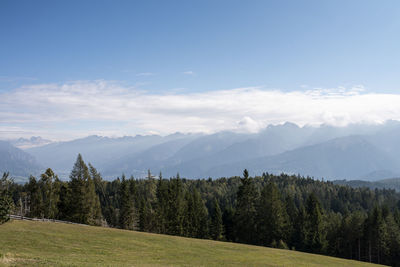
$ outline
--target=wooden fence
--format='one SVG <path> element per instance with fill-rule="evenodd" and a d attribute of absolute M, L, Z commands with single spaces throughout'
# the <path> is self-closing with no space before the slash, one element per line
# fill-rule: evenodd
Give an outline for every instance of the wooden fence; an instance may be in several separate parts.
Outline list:
<path fill-rule="evenodd" d="M 36 221 L 47 222 L 62 223 L 69 224 L 80 225 L 84 226 L 88 226 L 89 225 L 83 224 L 82 224 L 66 221 L 57 220 L 53 219 L 39 218 L 31 218 L 19 215 L 14 215 L 12 214 L 8 216 L 11 218 L 9 219 L 20 220 Z"/>

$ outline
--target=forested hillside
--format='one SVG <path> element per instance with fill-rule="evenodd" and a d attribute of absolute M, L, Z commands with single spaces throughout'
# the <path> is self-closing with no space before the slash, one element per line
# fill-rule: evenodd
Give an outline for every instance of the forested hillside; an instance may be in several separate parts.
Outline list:
<path fill-rule="evenodd" d="M 400 261 L 400 218 L 399 205 L 400 195 L 393 190 L 371 190 L 367 188 L 354 188 L 297 176 L 263 174 L 259 177 L 250 178 L 246 169 L 242 177 L 190 180 L 180 178 L 179 174 L 169 179 L 163 178 L 161 174 L 155 177 L 149 171 L 147 180 L 122 177 L 111 181 L 104 181 L 99 173 L 92 165 L 87 166 L 79 154 L 70 175 L 70 182 L 61 182 L 50 168 L 39 179 L 31 177 L 26 185 L 14 184 L 8 187 L 13 199 L 15 213 L 21 213 L 25 216 L 51 218 L 71 221 L 93 225 L 107 225 L 112 227 L 181 236 L 220 240 L 251 244 L 323 254 L 364 261 L 395 265 Z"/>
<path fill-rule="evenodd" d="M 366 187 L 372 189 L 395 189 L 398 193 L 400 190 L 400 178 L 393 178 L 389 179 L 385 179 L 372 182 L 368 181 L 358 180 L 348 180 L 350 181 L 344 180 L 334 180 L 333 182 L 334 184 L 343 185 L 347 185 L 353 187 Z"/>

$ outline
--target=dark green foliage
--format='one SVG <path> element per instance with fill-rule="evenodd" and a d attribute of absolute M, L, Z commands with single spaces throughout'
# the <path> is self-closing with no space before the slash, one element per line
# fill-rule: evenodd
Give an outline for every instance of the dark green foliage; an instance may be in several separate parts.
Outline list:
<path fill-rule="evenodd" d="M 1 179 L 0 180 L 0 224 L 2 224 L 8 221 L 9 219 L 9 215 L 11 211 L 13 205 L 13 201 L 11 197 L 11 195 L 10 186 L 11 182 L 8 177 L 10 173 L 4 173 Z"/>
<path fill-rule="evenodd" d="M 295 244 L 294 244 L 296 240 L 294 234 L 295 236 L 295 218 L 296 218 L 298 214 L 298 210 L 293 199 L 289 194 L 288 196 L 286 196 L 284 204 L 284 208 L 286 212 L 287 217 L 286 218 L 286 228 L 283 229 L 285 233 L 283 233 L 285 237 L 284 240 L 286 240 L 288 245 L 290 248 L 295 247 Z"/>
<path fill-rule="evenodd" d="M 43 208 L 42 206 L 43 216 L 46 218 L 54 219 L 57 217 L 58 211 L 57 203 L 59 202 L 59 198 L 60 192 L 59 192 L 61 184 L 58 178 L 50 168 L 48 168 L 45 173 L 41 174 L 41 180 L 39 181 L 42 194 L 42 201 Z"/>
<path fill-rule="evenodd" d="M 272 243 L 277 244 L 285 239 L 285 229 L 287 229 L 287 223 L 288 221 L 287 214 L 278 189 L 274 183 L 270 182 L 262 189 L 261 194 L 257 208 L 257 230 L 259 242 L 262 245 L 269 246 L 273 246 Z"/>
<path fill-rule="evenodd" d="M 44 214 L 43 197 L 42 190 L 39 183 L 37 181 L 35 177 L 31 176 L 29 179 L 29 183 L 27 185 L 27 189 L 29 193 L 30 204 L 29 202 L 30 209 L 28 215 L 30 217 L 44 218 Z"/>
<path fill-rule="evenodd" d="M 208 236 L 208 212 L 206 207 L 199 193 L 195 188 L 191 192 L 187 190 L 185 198 L 186 206 L 184 222 L 183 229 L 184 227 L 184 236 L 200 238 L 204 238 Z"/>
<path fill-rule="evenodd" d="M 94 181 L 92 179 L 89 173 L 89 169 L 84 162 L 80 154 L 79 154 L 70 175 L 71 180 L 69 184 L 70 192 L 69 201 L 68 201 L 70 213 L 69 213 L 68 217 L 71 221 L 88 224 L 95 225 L 101 225 L 101 213 L 99 199 L 98 195 L 96 194 Z"/>
<path fill-rule="evenodd" d="M 169 185 L 169 207 L 167 215 L 167 233 L 174 235 L 183 235 L 184 231 L 183 226 L 185 215 L 185 208 L 184 193 L 182 181 L 180 178 L 179 173 L 176 178 L 171 179 Z"/>
<path fill-rule="evenodd" d="M 69 215 L 71 212 L 71 210 L 69 204 L 71 193 L 70 189 L 67 183 L 62 183 L 60 187 L 59 196 L 59 201 L 57 204 L 58 211 L 58 215 L 57 218 L 60 219 L 68 219 Z"/>
<path fill-rule="evenodd" d="M 311 193 L 308 198 L 306 204 L 305 211 L 306 209 L 305 223 L 304 221 L 305 227 L 305 242 L 306 250 L 310 252 L 317 253 L 322 253 L 326 245 L 326 240 L 325 231 L 323 223 L 322 212 L 319 202 L 315 194 Z"/>
<path fill-rule="evenodd" d="M 213 210 L 212 221 L 210 227 L 210 231 L 211 237 L 215 240 L 222 240 L 223 238 L 223 224 L 222 213 L 218 202 L 215 198 L 214 200 L 214 206 Z"/>
<path fill-rule="evenodd" d="M 156 231 L 158 233 L 167 233 L 167 217 L 169 213 L 169 189 L 168 187 L 169 183 L 168 181 L 164 181 L 162 177 L 162 174 L 160 172 L 158 183 L 157 181 L 156 198 L 155 208 Z"/>
<path fill-rule="evenodd" d="M 252 178 L 249 177 L 247 170 L 244 170 L 243 177 L 241 180 L 241 184 L 238 190 L 237 197 L 237 204 L 235 216 L 235 228 L 237 241 L 243 243 L 253 243 L 256 238 L 256 222 L 255 224 L 256 216 L 256 206 L 258 195 L 257 189 L 253 183 Z"/>
<path fill-rule="evenodd" d="M 119 224 L 120 228 L 125 229 L 132 229 L 130 230 L 136 229 L 137 223 L 137 216 L 135 207 L 134 196 L 134 192 L 130 192 L 135 190 L 134 185 L 134 181 L 130 182 L 130 180 L 126 180 L 123 174 L 120 189 L 120 205 L 119 220 Z M 131 189 L 131 183 L 133 187 Z"/>

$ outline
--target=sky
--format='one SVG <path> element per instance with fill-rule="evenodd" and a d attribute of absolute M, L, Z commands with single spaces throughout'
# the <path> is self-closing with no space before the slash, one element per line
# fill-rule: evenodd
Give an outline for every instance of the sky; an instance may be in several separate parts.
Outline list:
<path fill-rule="evenodd" d="M 342 126 L 352 123 L 380 123 L 390 119 L 400 120 L 400 1 L 339 0 L 335 1 L 290 1 L 286 0 L 266 1 L 204 1 L 16 1 L 2 0 L 0 4 L 0 139 L 26 137 L 39 135 L 53 140 L 67 140 L 94 134 L 112 136 L 143 134 L 167 134 L 177 132 L 214 132 L 224 130 L 256 132 L 268 125 L 289 121 L 302 125 L 328 124 Z"/>

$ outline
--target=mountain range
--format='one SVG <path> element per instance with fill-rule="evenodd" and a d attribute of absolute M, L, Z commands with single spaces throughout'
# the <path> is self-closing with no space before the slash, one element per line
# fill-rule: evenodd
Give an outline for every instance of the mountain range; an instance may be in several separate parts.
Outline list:
<path fill-rule="evenodd" d="M 9 170 L 12 175 L 26 176 L 37 173 L 41 166 L 50 167 L 62 178 L 67 178 L 78 153 L 81 153 L 85 161 L 93 164 L 105 178 L 115 178 L 123 173 L 128 176 L 145 177 L 148 169 L 157 174 L 161 171 L 164 177 L 170 177 L 179 173 L 181 177 L 193 178 L 226 177 L 240 175 L 245 167 L 254 175 L 259 175 L 263 172 L 297 174 L 318 178 L 355 180 L 375 180 L 400 176 L 400 121 L 390 121 L 378 125 L 355 124 L 342 127 L 337 127 L 326 125 L 300 127 L 292 123 L 277 125 L 270 125 L 258 133 L 241 133 L 225 131 L 212 134 L 187 134 L 177 133 L 166 136 L 152 135 L 144 136 L 140 135 L 115 138 L 96 136 L 92 136 L 65 142 L 54 142 L 23 147 L 23 150 L 16 148 L 8 141 L 8 150 L 13 147 L 19 161 L 15 157 L 3 156 L 0 160 L 0 171 Z M 1 155 L 7 155 L 3 153 L 5 141 L 0 148 Z"/>
<path fill-rule="evenodd" d="M 43 169 L 43 165 L 42 167 L 33 156 L 22 150 L 5 141 L 0 141 L 0 176 L 4 172 L 9 172 L 13 177 L 20 178 L 28 178 L 27 176 L 31 174 L 36 175 Z"/>

